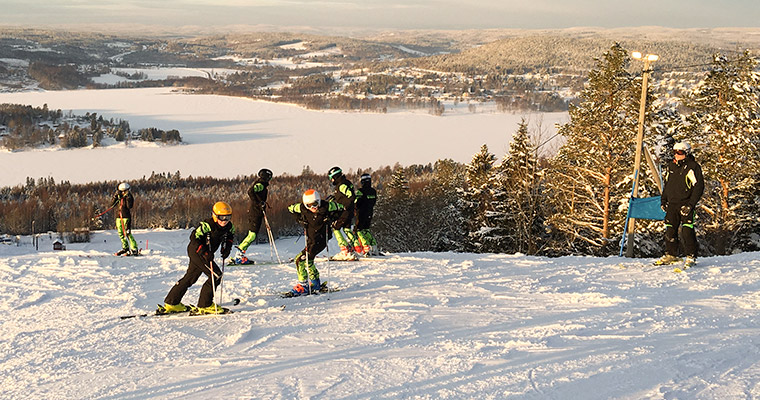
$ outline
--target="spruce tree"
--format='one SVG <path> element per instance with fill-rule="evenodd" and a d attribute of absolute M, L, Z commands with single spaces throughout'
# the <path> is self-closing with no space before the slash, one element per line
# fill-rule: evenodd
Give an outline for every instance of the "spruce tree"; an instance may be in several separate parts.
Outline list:
<path fill-rule="evenodd" d="M 539 241 L 542 231 L 542 223 L 540 213 L 540 175 L 536 151 L 530 140 L 528 126 L 524 118 L 519 125 L 517 131 L 512 140 L 509 152 L 498 168 L 492 179 L 493 214 L 505 235 L 501 251 L 535 254 L 539 246 Z"/>
<path fill-rule="evenodd" d="M 466 168 L 466 187 L 462 195 L 463 203 L 463 212 L 466 222 L 469 240 L 467 244 L 467 250 L 478 252 L 491 252 L 496 250 L 499 244 L 494 242 L 494 238 L 500 236 L 499 227 L 490 219 L 489 213 L 492 209 L 492 201 L 490 187 L 496 156 L 488 151 L 488 146 L 483 144 L 479 153 L 475 154 L 470 164 Z"/>

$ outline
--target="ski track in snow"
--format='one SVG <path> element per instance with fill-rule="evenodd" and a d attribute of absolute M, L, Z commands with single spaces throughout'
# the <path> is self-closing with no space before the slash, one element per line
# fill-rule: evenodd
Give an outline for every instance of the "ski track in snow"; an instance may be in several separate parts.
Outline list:
<path fill-rule="evenodd" d="M 147 398 L 354 399 L 502 399 L 506 398 L 743 399 L 760 397 L 760 355 L 757 314 L 760 309 L 760 253 L 703 258 L 696 267 L 678 275 L 667 267 L 653 267 L 650 260 L 584 257 L 547 258 L 518 255 L 439 253 L 392 254 L 373 262 L 316 262 L 323 278 L 341 291 L 283 300 L 274 295 L 295 283 L 295 271 L 291 265 L 228 266 L 225 270 L 224 299 L 242 298 L 233 315 L 197 318 L 151 317 L 120 320 L 119 315 L 151 312 L 186 269 L 186 231 L 136 230 L 136 238 L 153 246 L 140 257 L 115 257 L 110 254 L 120 246 L 114 230 L 94 232 L 92 243 L 67 244 L 68 251 L 50 251 L 51 239 L 42 235 L 39 253 L 23 237 L 21 246 L 0 246 L 0 368 L 4 398 L 142 399 Z M 277 242 L 284 259 L 301 249 L 291 237 Z M 247 255 L 261 261 L 271 260 L 268 244 L 252 246 Z M 184 302 L 195 304 L 203 278 L 187 292 Z"/>

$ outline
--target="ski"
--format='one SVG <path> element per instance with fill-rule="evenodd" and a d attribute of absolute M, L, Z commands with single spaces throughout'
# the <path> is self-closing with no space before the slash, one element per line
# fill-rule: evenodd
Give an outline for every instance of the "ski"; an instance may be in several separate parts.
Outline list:
<path fill-rule="evenodd" d="M 219 315 L 223 315 L 233 313 L 233 311 L 226 307 L 222 307 L 225 312 L 218 314 L 209 314 L 193 313 L 193 311 L 198 309 L 192 305 L 188 305 L 188 310 L 181 312 L 169 313 L 161 312 L 163 306 L 159 304 L 155 312 L 151 313 L 141 313 L 137 314 L 125 315 L 119 317 L 121 320 L 128 319 L 150 317 L 181 317 L 196 316 Z M 238 298 L 236 298 L 231 301 L 231 306 L 235 306 L 239 304 L 241 300 Z"/>
<path fill-rule="evenodd" d="M 276 261 L 262 261 L 248 260 L 245 262 L 240 263 L 236 262 L 232 262 L 228 264 L 226 264 L 226 266 L 231 267 L 248 266 L 257 265 L 280 265 L 280 263 Z"/>
<path fill-rule="evenodd" d="M 282 298 L 286 298 L 301 297 L 311 295 L 315 295 L 327 293 L 331 293 L 340 291 L 340 289 L 329 287 L 325 281 L 321 286 L 320 290 L 309 293 L 307 293 L 300 295 L 295 295 L 292 291 L 280 292 L 279 296 Z"/>

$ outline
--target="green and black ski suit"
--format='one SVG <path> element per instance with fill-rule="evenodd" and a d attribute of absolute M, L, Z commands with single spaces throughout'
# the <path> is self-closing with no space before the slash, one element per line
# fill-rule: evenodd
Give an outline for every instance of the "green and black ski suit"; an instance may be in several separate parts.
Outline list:
<path fill-rule="evenodd" d="M 201 222 L 198 227 L 190 233 L 190 242 L 187 247 L 187 253 L 189 257 L 189 265 L 185 274 L 171 289 L 164 300 L 166 304 L 175 305 L 179 304 L 186 292 L 199 278 L 202 273 L 210 278 L 202 285 L 197 307 L 202 308 L 211 306 L 213 301 L 213 289 L 219 286 L 223 272 L 214 261 L 214 253 L 221 247 L 222 258 L 227 258 L 231 250 L 235 231 L 234 225 L 230 221 L 222 228 L 212 217 Z M 210 270 L 212 267 L 214 272 L 213 283 Z"/>
<path fill-rule="evenodd" d="M 136 253 L 137 251 L 137 243 L 131 232 L 131 209 L 134 204 L 134 198 L 130 191 L 121 191 L 117 190 L 113 196 L 111 206 L 115 211 L 115 217 L 116 229 L 122 244 L 122 250 L 131 250 Z"/>
<path fill-rule="evenodd" d="M 268 195 L 268 186 L 269 182 L 258 178 L 249 189 L 248 194 L 250 201 L 248 213 L 249 223 L 249 231 L 258 234 L 263 218 L 263 213 L 265 209 Z"/>
<path fill-rule="evenodd" d="M 345 175 L 341 175 L 334 179 L 332 183 L 336 189 L 334 196 L 334 201 L 342 205 L 344 209 L 343 214 L 340 219 L 335 222 L 332 226 L 334 234 L 338 243 L 341 247 L 345 247 L 352 249 L 359 244 L 352 230 L 356 196 L 353 184 L 347 179 Z"/>
<path fill-rule="evenodd" d="M 377 199 L 377 193 L 375 189 L 371 187 L 371 183 L 365 182 L 360 189 L 356 190 L 355 213 L 357 221 L 355 226 L 357 238 L 362 246 L 362 253 L 368 253 L 371 246 L 378 246 L 370 230 L 374 209 Z"/>
<path fill-rule="evenodd" d="M 685 255 L 693 257 L 697 255 L 698 247 L 694 226 L 695 208 L 704 191 L 704 181 L 701 167 L 690 153 L 686 158 L 680 161 L 674 160 L 668 164 L 664 176 L 664 183 L 661 204 L 666 213 L 665 220 L 665 242 L 667 254 L 678 257 L 679 237 L 678 232 L 679 226 L 683 226 L 681 233 Z"/>
<path fill-rule="evenodd" d="M 288 211 L 295 216 L 299 224 L 303 226 L 306 237 L 306 246 L 295 258 L 299 282 L 306 281 L 308 268 L 308 278 L 312 281 L 319 278 L 319 273 L 314 265 L 314 260 L 315 256 L 326 248 L 328 237 L 328 229 L 332 222 L 337 220 L 343 216 L 345 209 L 341 204 L 333 201 L 322 201 L 316 212 L 312 212 L 302 203 L 297 203 L 288 207 Z"/>

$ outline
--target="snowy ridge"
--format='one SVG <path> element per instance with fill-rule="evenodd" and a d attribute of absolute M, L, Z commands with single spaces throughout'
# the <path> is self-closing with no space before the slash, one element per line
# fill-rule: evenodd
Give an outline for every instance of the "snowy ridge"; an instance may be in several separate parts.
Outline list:
<path fill-rule="evenodd" d="M 670 267 L 653 267 L 650 260 L 584 257 L 547 258 L 516 255 L 449 253 L 393 253 L 380 262 L 359 263 L 317 262 L 323 278 L 343 289 L 337 293 L 281 300 L 273 294 L 295 283 L 295 271 L 291 265 L 266 265 L 226 269 L 224 299 L 243 298 L 234 315 L 205 318 L 152 318 L 119 320 L 120 315 L 153 310 L 186 268 L 187 230 L 134 232 L 145 254 L 140 257 L 114 257 L 109 254 L 120 246 L 114 231 L 94 232 L 91 244 L 66 243 L 67 250 L 54 252 L 47 236 L 41 238 L 39 253 L 23 237 L 21 246 L 0 245 L 0 314 L 0 367 L 4 398 L 271 398 L 356 399 L 435 398 L 439 399 L 568 398 L 601 399 L 614 398 L 752 398 L 760 395 L 760 348 L 757 343 L 760 278 L 760 253 L 749 253 L 700 259 L 698 266 L 683 274 L 675 274 Z M 290 237 L 277 242 L 281 257 L 293 256 L 303 244 Z M 269 245 L 256 245 L 247 252 L 252 259 L 270 260 Z M 185 295 L 185 302 L 195 303 L 203 278 Z"/>

